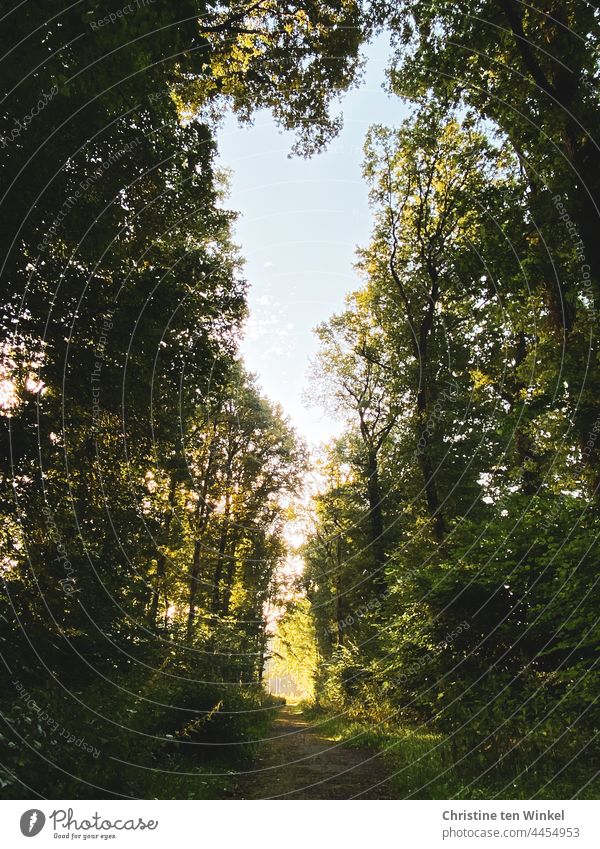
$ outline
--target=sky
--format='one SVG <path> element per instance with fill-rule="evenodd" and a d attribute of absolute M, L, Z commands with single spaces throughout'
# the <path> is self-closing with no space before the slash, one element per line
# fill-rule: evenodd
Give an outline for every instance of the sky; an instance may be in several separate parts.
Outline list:
<path fill-rule="evenodd" d="M 268 112 L 258 112 L 253 125 L 240 127 L 233 116 L 227 116 L 218 136 L 220 164 L 231 171 L 229 208 L 240 212 L 233 235 L 246 261 L 245 276 L 250 285 L 248 300 L 250 313 L 241 348 L 248 369 L 257 374 L 260 387 L 271 401 L 279 402 L 292 424 L 313 447 L 341 432 L 341 425 L 317 407 L 310 407 L 302 397 L 308 386 L 308 367 L 318 345 L 313 329 L 343 307 L 345 295 L 359 287 L 360 279 L 353 269 L 356 246 L 368 244 L 371 226 L 367 186 L 361 177 L 362 149 L 366 132 L 371 123 L 398 125 L 406 115 L 406 108 L 398 98 L 388 96 L 382 88 L 388 45 L 381 39 L 369 48 L 367 66 L 362 85 L 346 94 L 340 107 L 344 118 L 343 130 L 324 152 L 309 159 L 289 156 L 295 134 L 281 132 Z"/>

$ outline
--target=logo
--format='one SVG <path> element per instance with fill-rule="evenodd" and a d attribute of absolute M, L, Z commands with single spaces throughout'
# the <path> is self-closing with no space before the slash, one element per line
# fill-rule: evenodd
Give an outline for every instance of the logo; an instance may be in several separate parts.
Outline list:
<path fill-rule="evenodd" d="M 23 813 L 20 820 L 20 828 L 23 835 L 27 837 L 32 837 L 38 835 L 44 827 L 46 818 L 43 812 L 38 809 L 31 809 Z"/>

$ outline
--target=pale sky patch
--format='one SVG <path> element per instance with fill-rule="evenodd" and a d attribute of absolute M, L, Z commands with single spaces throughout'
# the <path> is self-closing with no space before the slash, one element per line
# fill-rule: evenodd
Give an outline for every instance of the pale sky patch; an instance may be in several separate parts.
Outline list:
<path fill-rule="evenodd" d="M 362 152 L 365 134 L 372 123 L 396 126 L 406 117 L 407 109 L 397 97 L 389 97 L 382 88 L 386 58 L 390 52 L 383 40 L 370 48 L 366 77 L 359 88 L 348 93 L 343 100 L 344 129 L 323 153 L 308 159 L 289 156 L 295 135 L 278 131 L 269 113 L 259 113 L 252 126 L 239 127 L 234 117 L 227 118 L 219 134 L 220 162 L 231 171 L 231 190 L 228 207 L 239 212 L 234 238 L 246 260 L 245 275 L 250 284 L 248 297 L 249 315 L 241 348 L 248 369 L 257 374 L 262 389 L 271 400 L 280 404 L 300 434 L 314 446 L 340 433 L 344 424 L 303 401 L 309 364 L 317 349 L 314 328 L 344 306 L 345 296 L 362 284 L 353 268 L 356 247 L 369 242 L 371 223 L 367 187 L 362 178 Z"/>

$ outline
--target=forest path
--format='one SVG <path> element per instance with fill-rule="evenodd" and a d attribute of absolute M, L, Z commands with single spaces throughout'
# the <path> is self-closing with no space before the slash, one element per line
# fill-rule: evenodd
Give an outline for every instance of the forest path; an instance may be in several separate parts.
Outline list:
<path fill-rule="evenodd" d="M 381 759 L 374 750 L 363 748 L 349 748 L 320 734 L 319 725 L 307 721 L 297 706 L 285 705 L 274 722 L 269 738 L 262 742 L 255 761 L 255 771 L 239 777 L 236 797 L 246 799 L 269 799 L 278 798 L 301 799 L 391 799 L 391 789 L 385 780 L 388 776 Z"/>

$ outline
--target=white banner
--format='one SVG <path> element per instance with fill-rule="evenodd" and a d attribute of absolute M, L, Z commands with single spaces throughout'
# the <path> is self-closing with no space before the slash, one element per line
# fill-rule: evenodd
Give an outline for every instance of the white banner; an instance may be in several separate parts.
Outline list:
<path fill-rule="evenodd" d="M 335 849 L 373 849 L 383 847 L 435 847 L 480 846 L 532 849 L 536 847 L 573 847 L 577 849 L 597 849 L 600 845 L 600 804 L 594 801 L 534 802 L 362 801 L 51 801 L 11 801 L 0 802 L 0 830 L 3 848 L 73 844 L 176 848 L 205 847 L 212 849 L 256 849 L 271 846 L 293 849 L 331 847 Z"/>

